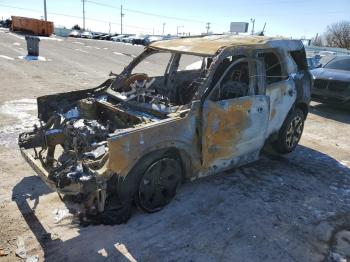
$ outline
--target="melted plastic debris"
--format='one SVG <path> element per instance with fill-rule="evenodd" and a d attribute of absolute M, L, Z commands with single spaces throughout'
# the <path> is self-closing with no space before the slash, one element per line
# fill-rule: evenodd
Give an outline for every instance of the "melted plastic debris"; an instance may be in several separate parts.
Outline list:
<path fill-rule="evenodd" d="M 54 213 L 54 217 L 55 223 L 58 223 L 64 219 L 70 217 L 74 215 L 70 214 L 69 210 L 67 209 L 55 209 L 53 213 Z"/>
<path fill-rule="evenodd" d="M 67 119 L 78 118 L 80 114 L 79 115 L 79 111 L 77 107 L 74 108 L 68 111 L 64 114 L 64 117 Z"/>
<path fill-rule="evenodd" d="M 102 145 L 98 147 L 94 150 L 89 152 L 84 153 L 85 156 L 90 157 L 94 159 L 96 159 L 100 157 L 105 154 L 106 150 L 106 147 L 103 145 Z"/>

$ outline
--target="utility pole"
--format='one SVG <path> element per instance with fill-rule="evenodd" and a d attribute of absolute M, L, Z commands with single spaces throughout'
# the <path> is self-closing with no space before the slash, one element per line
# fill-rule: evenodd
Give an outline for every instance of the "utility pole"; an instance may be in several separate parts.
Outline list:
<path fill-rule="evenodd" d="M 265 21 L 264 26 L 262 32 L 263 36 L 265 31 L 266 26 L 266 22 Z"/>
<path fill-rule="evenodd" d="M 111 22 L 109 22 L 109 35 L 111 32 Z"/>
<path fill-rule="evenodd" d="M 46 22 L 47 20 L 47 13 L 46 0 L 44 0 L 44 16 Z"/>
<path fill-rule="evenodd" d="M 163 36 L 165 32 L 165 27 L 166 23 L 163 23 L 163 27 L 162 34 Z"/>
<path fill-rule="evenodd" d="M 254 33 L 255 23 L 255 19 L 252 18 L 250 19 L 253 25 L 252 28 L 251 35 L 255 34 Z"/>
<path fill-rule="evenodd" d="M 209 34 L 210 26 L 211 23 L 209 21 L 207 24 L 206 22 L 207 35 Z"/>
<path fill-rule="evenodd" d="M 177 26 L 177 37 L 179 34 L 179 28 L 183 28 L 185 26 Z"/>
<path fill-rule="evenodd" d="M 85 32 L 85 0 L 82 0 L 83 4 L 83 29 Z"/>
<path fill-rule="evenodd" d="M 121 34 L 123 34 L 123 18 L 125 14 L 123 12 L 123 7 L 121 4 L 121 9 L 120 14 L 121 24 L 120 22 L 121 26 Z"/>

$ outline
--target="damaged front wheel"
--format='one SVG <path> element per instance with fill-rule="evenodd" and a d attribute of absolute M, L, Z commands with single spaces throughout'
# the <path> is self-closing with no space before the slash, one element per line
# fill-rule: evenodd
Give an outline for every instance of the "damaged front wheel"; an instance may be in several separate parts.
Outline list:
<path fill-rule="evenodd" d="M 139 183 L 137 195 L 136 199 L 139 206 L 144 210 L 148 212 L 155 212 L 160 210 L 172 200 L 176 194 L 176 192 L 181 182 L 182 174 L 182 170 L 181 165 L 178 160 L 171 158 L 164 158 L 157 161 L 147 168 L 141 179 Z"/>

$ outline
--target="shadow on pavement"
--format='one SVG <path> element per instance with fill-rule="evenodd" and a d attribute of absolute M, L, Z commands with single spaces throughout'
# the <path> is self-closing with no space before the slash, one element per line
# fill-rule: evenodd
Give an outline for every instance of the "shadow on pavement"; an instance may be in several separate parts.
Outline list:
<path fill-rule="evenodd" d="M 331 237 L 319 226 L 326 222 L 331 228 L 341 226 L 339 221 L 350 221 L 350 169 L 327 155 L 303 146 L 298 146 L 297 151 L 285 156 L 264 156 L 258 162 L 184 185 L 173 202 L 160 212 L 151 214 L 142 213 L 135 210 L 133 216 L 126 224 L 111 226 L 91 226 L 84 228 L 80 227 L 78 236 L 65 241 L 51 239 L 50 235 L 25 201 L 29 197 L 27 190 L 35 185 L 37 193 L 30 198 L 38 198 L 52 192 L 35 177 L 25 178 L 13 188 L 13 195 L 18 206 L 30 228 L 35 235 L 45 253 L 45 260 L 52 261 L 164 261 L 230 261 L 234 260 L 247 261 L 312 261 L 325 259 L 329 254 L 331 247 Z"/>
<path fill-rule="evenodd" d="M 344 106 L 339 106 L 332 104 L 324 104 L 320 103 L 315 105 L 310 105 L 310 112 L 319 116 L 329 119 L 348 124 L 350 124 L 350 105 L 349 103 L 349 108 L 345 108 Z"/>

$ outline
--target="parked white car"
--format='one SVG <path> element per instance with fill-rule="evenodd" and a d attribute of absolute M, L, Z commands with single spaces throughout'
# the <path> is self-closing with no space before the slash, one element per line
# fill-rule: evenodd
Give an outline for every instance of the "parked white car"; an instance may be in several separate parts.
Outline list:
<path fill-rule="evenodd" d="M 93 36 L 91 32 L 86 31 L 81 34 L 81 38 L 87 38 L 91 39 Z"/>
<path fill-rule="evenodd" d="M 121 42 L 122 40 L 123 39 L 129 36 L 123 35 L 117 35 L 119 36 L 115 36 L 111 37 L 111 39 L 112 41 Z"/>
<path fill-rule="evenodd" d="M 74 30 L 69 33 L 69 37 L 80 37 L 81 36 L 79 31 L 75 30 Z"/>

